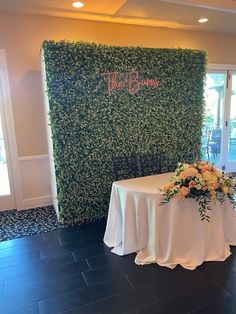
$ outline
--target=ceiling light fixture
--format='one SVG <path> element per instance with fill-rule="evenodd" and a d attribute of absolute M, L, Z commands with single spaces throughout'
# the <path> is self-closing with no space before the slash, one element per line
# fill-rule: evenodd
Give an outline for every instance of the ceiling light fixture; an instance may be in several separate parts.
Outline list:
<path fill-rule="evenodd" d="M 73 2 L 72 5 L 73 7 L 78 8 L 82 8 L 84 5 L 84 3 L 80 2 Z"/>
<path fill-rule="evenodd" d="M 209 20 L 206 18 L 202 18 L 197 21 L 200 23 L 205 23 Z"/>

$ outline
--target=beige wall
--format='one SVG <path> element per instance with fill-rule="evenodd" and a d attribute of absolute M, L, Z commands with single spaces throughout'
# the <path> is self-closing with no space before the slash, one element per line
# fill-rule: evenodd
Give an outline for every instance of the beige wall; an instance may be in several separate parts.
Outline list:
<path fill-rule="evenodd" d="M 232 64 L 236 63 L 236 36 L 225 36 L 220 34 L 180 31 L 176 30 L 160 29 L 152 27 L 147 27 L 74 20 L 60 18 L 28 15 L 0 14 L 0 49 L 5 49 L 7 57 L 14 117 L 16 132 L 16 136 L 19 156 L 47 154 L 47 146 L 44 117 L 43 97 L 41 83 L 40 54 L 40 48 L 43 41 L 51 39 L 58 40 L 64 39 L 76 41 L 77 40 L 94 41 L 100 43 L 116 45 L 124 45 L 156 47 L 177 47 L 199 49 L 205 49 L 208 53 L 208 60 L 212 63 L 217 63 Z"/>
<path fill-rule="evenodd" d="M 51 195 L 53 186 L 50 174 L 47 143 L 41 75 L 40 48 L 43 41 L 53 39 L 58 41 L 63 39 L 75 41 L 81 40 L 114 45 L 121 45 L 174 48 L 179 47 L 184 48 L 203 49 L 208 52 L 209 63 L 236 64 L 236 36 L 227 36 L 216 34 L 183 31 L 124 25 L 93 22 L 41 16 L 4 14 L 0 13 L 0 49 L 6 50 L 14 119 L 18 152 L 17 160 L 19 168 L 19 183 L 16 188 L 17 194 L 17 209 L 30 208 L 50 204 L 56 195 Z"/>

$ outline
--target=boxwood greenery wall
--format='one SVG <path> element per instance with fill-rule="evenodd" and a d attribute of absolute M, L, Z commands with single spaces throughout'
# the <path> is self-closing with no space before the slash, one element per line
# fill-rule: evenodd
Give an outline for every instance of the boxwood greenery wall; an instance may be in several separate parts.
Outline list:
<path fill-rule="evenodd" d="M 161 152 L 165 155 L 164 171 L 172 170 L 179 161 L 191 161 L 196 158 L 200 157 L 200 146 L 203 111 L 203 94 L 206 60 L 205 52 L 196 50 L 178 49 L 158 49 L 134 47 L 113 47 L 83 42 L 70 43 L 63 41 L 58 42 L 50 41 L 44 41 L 43 46 L 50 111 L 50 116 L 54 153 L 60 220 L 65 223 L 97 219 L 107 215 L 113 175 L 111 159 L 112 155 L 128 155 L 132 152 L 139 154 Z M 108 92 L 107 76 L 102 74 L 110 72 L 120 72 L 118 80 L 125 82 L 125 74 L 134 71 L 143 79 L 150 79 L 148 86 L 144 86 L 136 93 L 128 91 L 128 84 L 121 88 Z M 158 83 L 158 87 L 151 86 L 155 79 Z"/>

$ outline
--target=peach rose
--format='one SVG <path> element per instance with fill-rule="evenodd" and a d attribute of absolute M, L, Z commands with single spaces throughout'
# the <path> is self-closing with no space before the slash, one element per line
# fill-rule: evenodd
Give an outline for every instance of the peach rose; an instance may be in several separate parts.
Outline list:
<path fill-rule="evenodd" d="M 213 173 L 209 171 L 205 171 L 202 175 L 203 179 L 211 183 L 217 182 L 217 178 Z"/>
<path fill-rule="evenodd" d="M 189 184 L 189 188 L 194 187 L 198 184 L 194 181 L 190 181 Z"/>
<path fill-rule="evenodd" d="M 226 186 L 225 185 L 222 189 L 224 193 L 230 193 L 230 188 Z"/>
<path fill-rule="evenodd" d="M 199 167 L 200 168 L 202 173 L 206 171 L 210 171 L 211 170 L 211 166 L 207 164 L 200 164 Z"/>
<path fill-rule="evenodd" d="M 188 172 L 186 171 L 184 171 L 180 173 L 180 178 L 182 179 L 186 179 L 188 176 Z"/>
<path fill-rule="evenodd" d="M 212 189 L 217 189 L 219 187 L 219 183 L 217 182 L 212 182 L 210 185 Z"/>
<path fill-rule="evenodd" d="M 175 185 L 171 182 L 169 183 L 163 187 L 164 192 L 170 191 L 174 186 Z"/>
<path fill-rule="evenodd" d="M 184 186 L 180 188 L 180 194 L 184 197 L 186 197 L 189 193 L 189 188 L 188 187 L 184 187 Z"/>

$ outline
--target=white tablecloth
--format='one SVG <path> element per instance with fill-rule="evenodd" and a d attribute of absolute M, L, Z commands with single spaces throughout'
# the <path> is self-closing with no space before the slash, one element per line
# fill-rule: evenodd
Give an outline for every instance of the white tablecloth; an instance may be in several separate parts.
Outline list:
<path fill-rule="evenodd" d="M 210 203 L 212 209 L 209 213 L 211 217 L 211 222 L 201 221 L 198 211 L 198 203 L 193 199 L 179 200 L 174 198 L 167 204 L 160 206 L 163 197 L 157 189 L 169 181 L 173 173 L 164 174 L 113 182 L 108 217 L 104 240 L 107 246 L 113 247 L 112 252 L 121 255 L 137 252 L 135 263 L 140 264 L 159 263 L 157 264 L 173 268 L 179 263 L 185 268 L 192 269 L 206 261 L 223 261 L 231 254 L 229 245 L 236 245 L 236 213 L 233 209 L 233 205 L 227 199 L 223 205 L 218 201 Z"/>

